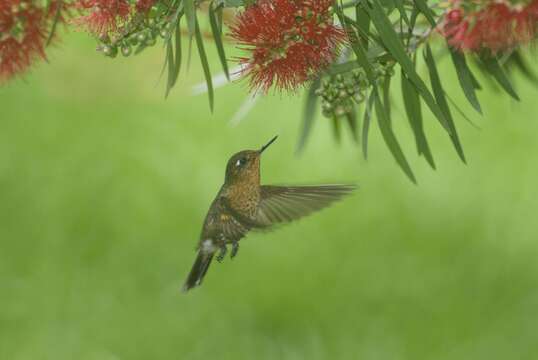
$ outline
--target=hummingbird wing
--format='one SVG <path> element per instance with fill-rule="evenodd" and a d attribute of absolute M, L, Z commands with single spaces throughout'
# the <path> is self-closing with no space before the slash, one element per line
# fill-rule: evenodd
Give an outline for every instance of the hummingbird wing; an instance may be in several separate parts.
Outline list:
<path fill-rule="evenodd" d="M 215 201 L 210 210 L 206 219 L 200 241 L 210 238 L 218 237 L 222 236 L 231 241 L 236 241 L 242 238 L 247 234 L 251 227 L 251 226 L 247 221 L 243 222 L 238 212 L 233 209 L 225 197 L 219 196 Z"/>
<path fill-rule="evenodd" d="M 332 203 L 351 193 L 357 187 L 353 185 L 328 185 L 306 186 L 277 186 L 265 185 L 261 187 L 261 198 L 254 227 L 265 227 L 280 223 L 289 222 L 300 218 L 322 209 L 328 206 Z"/>
<path fill-rule="evenodd" d="M 237 241 L 244 237 L 248 232 L 251 228 L 245 223 L 241 222 L 235 217 L 231 213 L 229 214 L 222 215 L 228 217 L 222 221 L 221 226 L 222 233 L 225 238 L 232 241 Z"/>

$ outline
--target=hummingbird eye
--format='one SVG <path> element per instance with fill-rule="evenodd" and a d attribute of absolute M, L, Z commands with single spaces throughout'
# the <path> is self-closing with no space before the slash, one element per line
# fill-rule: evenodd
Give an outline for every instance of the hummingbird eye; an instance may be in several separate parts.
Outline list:
<path fill-rule="evenodd" d="M 240 167 L 246 164 L 247 160 L 245 157 L 243 157 L 237 160 L 235 165 L 237 166 L 235 167 Z"/>

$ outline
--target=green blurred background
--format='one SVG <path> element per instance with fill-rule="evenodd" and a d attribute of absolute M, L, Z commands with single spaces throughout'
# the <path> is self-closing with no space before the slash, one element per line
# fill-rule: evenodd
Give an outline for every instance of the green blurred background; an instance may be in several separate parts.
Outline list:
<path fill-rule="evenodd" d="M 50 52 L 50 63 L 37 66 L 24 80 L 16 80 L 0 89 L 0 359 L 329 359 L 538 359 L 538 202 L 537 198 L 538 162 L 537 88 L 519 79 L 515 82 L 523 102 L 516 103 L 492 89 L 480 94 L 485 116 L 475 116 L 464 101 L 453 74 L 445 75 L 445 86 L 482 130 L 475 129 L 459 116 L 458 123 L 469 164 L 462 165 L 443 131 L 428 113 L 425 119 L 438 168 L 435 173 L 415 154 L 413 140 L 399 99 L 394 106 L 394 124 L 420 184 L 412 185 L 395 164 L 373 125 L 368 163 L 347 135 L 340 147 L 334 144 L 329 123 L 319 116 L 305 152 L 299 158 L 293 154 L 299 133 L 302 97 L 274 95 L 263 98 L 237 128 L 228 123 L 247 95 L 245 83 L 234 83 L 216 91 L 216 113 L 209 113 L 206 96 L 190 96 L 191 87 L 203 80 L 198 60 L 194 54 L 189 72 L 182 71 L 179 86 L 164 100 L 164 80 L 158 81 L 164 52 L 156 48 L 136 58 L 110 60 L 93 52 L 94 42 L 85 34 L 66 35 L 62 45 Z M 195 256 L 194 249 L 207 208 L 222 182 L 227 158 L 238 150 L 258 147 L 277 133 L 281 136 L 262 161 L 262 176 L 265 183 L 359 182 L 361 188 L 355 195 L 325 211 L 269 234 L 252 234 L 244 240 L 237 259 L 213 265 L 202 287 L 185 296 L 179 290 Z M 213 51 L 212 69 L 220 68 Z M 453 72 L 445 58 L 443 72 Z"/>

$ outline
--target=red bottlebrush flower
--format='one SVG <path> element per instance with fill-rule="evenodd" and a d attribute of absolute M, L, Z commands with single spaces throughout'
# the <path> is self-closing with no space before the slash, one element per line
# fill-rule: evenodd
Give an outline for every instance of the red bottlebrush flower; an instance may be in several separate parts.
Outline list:
<path fill-rule="evenodd" d="M 472 9 L 459 0 L 451 1 L 451 7 L 446 13 L 444 21 L 441 26 L 441 33 L 447 38 L 450 45 L 463 51 L 479 51 L 483 49 L 488 49 L 494 53 L 527 43 L 535 37 L 538 27 L 538 0 L 532 0 L 528 5 L 515 7 L 505 0 L 498 2 L 488 2 L 483 6 L 473 4 L 479 8 Z"/>
<path fill-rule="evenodd" d="M 249 7 L 237 16 L 235 23 L 231 27 L 231 35 L 236 40 L 250 53 L 250 57 L 239 58 L 240 63 L 244 65 L 243 74 L 250 77 L 250 85 L 252 90 L 262 90 L 266 92 L 273 85 L 282 90 L 293 90 L 308 80 L 313 75 L 329 65 L 335 59 L 339 45 L 343 43 L 345 36 L 344 31 L 333 24 L 330 8 L 333 4 L 333 0 L 260 0 L 255 4 Z"/>
<path fill-rule="evenodd" d="M 47 27 L 45 14 L 43 9 L 36 6 L 35 2 L 30 0 L 3 0 L 0 4 L 0 83 L 5 81 L 18 74 L 22 73 L 27 70 L 36 59 L 40 58 L 45 59 L 44 45 L 46 40 Z"/>
<path fill-rule="evenodd" d="M 135 7 L 138 12 L 144 14 L 148 12 L 151 8 L 157 1 L 158 0 L 137 0 Z"/>
<path fill-rule="evenodd" d="M 76 7 L 90 12 L 88 14 L 73 20 L 74 23 L 86 27 L 87 30 L 97 35 L 100 35 L 116 31 L 120 22 L 127 20 L 130 13 L 130 6 L 128 0 L 79 0 Z"/>

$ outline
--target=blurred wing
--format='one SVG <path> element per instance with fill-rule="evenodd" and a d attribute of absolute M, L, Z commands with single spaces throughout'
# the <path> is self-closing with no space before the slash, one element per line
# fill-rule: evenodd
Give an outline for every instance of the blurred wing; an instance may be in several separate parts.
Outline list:
<path fill-rule="evenodd" d="M 258 226 L 266 227 L 274 224 L 288 222 L 298 219 L 318 210 L 322 209 L 328 206 L 332 203 L 351 193 L 356 187 L 353 185 L 330 185 L 308 186 L 271 186 L 265 185 L 261 187 L 261 199 L 257 215 L 256 222 Z"/>

